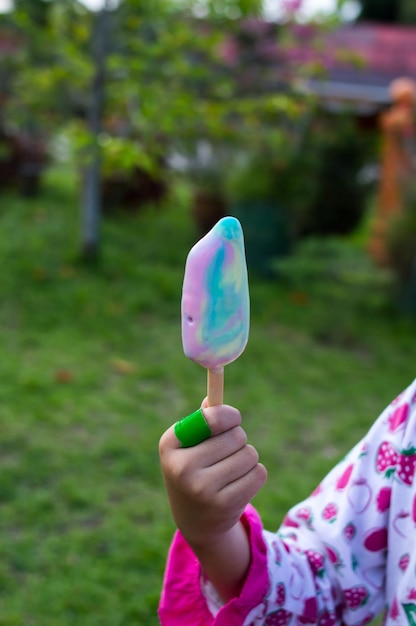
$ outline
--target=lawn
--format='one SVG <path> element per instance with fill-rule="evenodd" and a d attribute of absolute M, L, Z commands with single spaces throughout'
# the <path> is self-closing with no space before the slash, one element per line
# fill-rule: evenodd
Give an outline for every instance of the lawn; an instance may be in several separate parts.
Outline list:
<path fill-rule="evenodd" d="M 186 191 L 179 187 L 165 206 L 106 218 L 102 228 L 103 254 L 99 267 L 87 268 L 78 262 L 80 221 L 78 192 L 74 176 L 51 169 L 40 198 L 28 202 L 11 194 L 0 198 L 0 299 L 0 419 L 1 423 L 0 522 L 0 622 L 2 626 L 157 626 L 156 612 L 167 548 L 174 529 L 165 497 L 158 464 L 157 445 L 162 431 L 178 418 L 196 408 L 205 393 L 205 372 L 183 356 L 180 333 L 179 304 L 185 257 L 196 236 L 189 214 Z M 288 507 L 310 493 L 324 474 L 361 437 L 384 406 L 415 377 L 416 350 L 414 321 L 398 317 L 390 308 L 373 300 L 370 293 L 358 297 L 328 295 L 328 300 L 308 285 L 292 287 L 277 281 L 264 282 L 251 277 L 252 318 L 249 345 L 238 361 L 226 368 L 226 401 L 241 408 L 249 437 L 269 470 L 269 481 L 255 501 L 269 530 L 277 527 Z"/>

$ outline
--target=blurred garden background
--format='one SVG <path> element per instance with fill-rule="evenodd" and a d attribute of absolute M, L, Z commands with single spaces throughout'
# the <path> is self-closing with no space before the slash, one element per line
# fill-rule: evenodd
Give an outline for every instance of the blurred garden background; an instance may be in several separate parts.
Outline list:
<path fill-rule="evenodd" d="M 416 81 L 416 12 L 413 0 L 336 2 L 329 13 L 308 15 L 301 0 L 151 0 L 103 0 L 94 4 L 72 0 L 17 0 L 0 6 L 0 401 L 0 626 L 154 626 L 167 550 L 174 530 L 160 474 L 157 449 L 159 437 L 169 425 L 198 406 L 205 393 L 205 372 L 183 356 L 180 332 L 180 298 L 185 260 L 190 247 L 224 214 L 240 218 L 246 238 L 252 313 L 250 339 L 244 355 L 226 369 L 225 400 L 241 410 L 248 435 L 269 470 L 269 481 L 255 500 L 268 529 L 277 529 L 289 507 L 308 495 L 327 471 L 362 437 L 377 415 L 415 377 L 416 283 L 416 199 L 412 184 L 414 169 L 413 82 L 393 82 L 400 77 Z"/>

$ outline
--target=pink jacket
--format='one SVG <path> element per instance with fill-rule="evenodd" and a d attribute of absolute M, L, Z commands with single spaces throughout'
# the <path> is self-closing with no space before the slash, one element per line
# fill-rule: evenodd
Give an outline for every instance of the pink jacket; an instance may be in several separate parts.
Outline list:
<path fill-rule="evenodd" d="M 250 568 L 240 595 L 222 606 L 209 584 L 204 583 L 198 561 L 180 533 L 176 533 L 169 553 L 159 611 L 161 626 L 301 626 L 306 624 L 324 626 L 364 626 L 385 610 L 385 626 L 416 626 L 416 392 L 416 381 L 384 411 L 364 438 L 327 476 L 310 497 L 290 510 L 277 534 L 264 530 L 257 512 L 249 504 L 242 518 L 250 540 L 252 558 Z"/>

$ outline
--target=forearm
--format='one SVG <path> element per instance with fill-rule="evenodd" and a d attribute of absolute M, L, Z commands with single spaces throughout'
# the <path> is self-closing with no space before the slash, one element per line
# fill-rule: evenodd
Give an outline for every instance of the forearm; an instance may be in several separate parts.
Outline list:
<path fill-rule="evenodd" d="M 251 557 L 249 540 L 245 528 L 240 520 L 236 525 L 224 534 L 203 544 L 197 545 L 190 545 L 199 561 L 203 571 L 215 588 L 220 596 L 225 602 L 239 595 L 246 577 L 250 564 Z"/>

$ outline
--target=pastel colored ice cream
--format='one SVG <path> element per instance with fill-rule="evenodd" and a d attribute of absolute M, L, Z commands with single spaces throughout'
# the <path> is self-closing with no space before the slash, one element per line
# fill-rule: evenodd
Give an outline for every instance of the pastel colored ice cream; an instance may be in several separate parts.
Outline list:
<path fill-rule="evenodd" d="M 249 293 L 243 234 L 240 223 L 235 217 L 225 217 L 218 222 L 209 233 L 196 243 L 189 253 L 186 263 L 182 299 L 182 338 L 185 355 L 209 370 L 218 370 L 238 358 L 246 346 L 249 332 Z"/>

